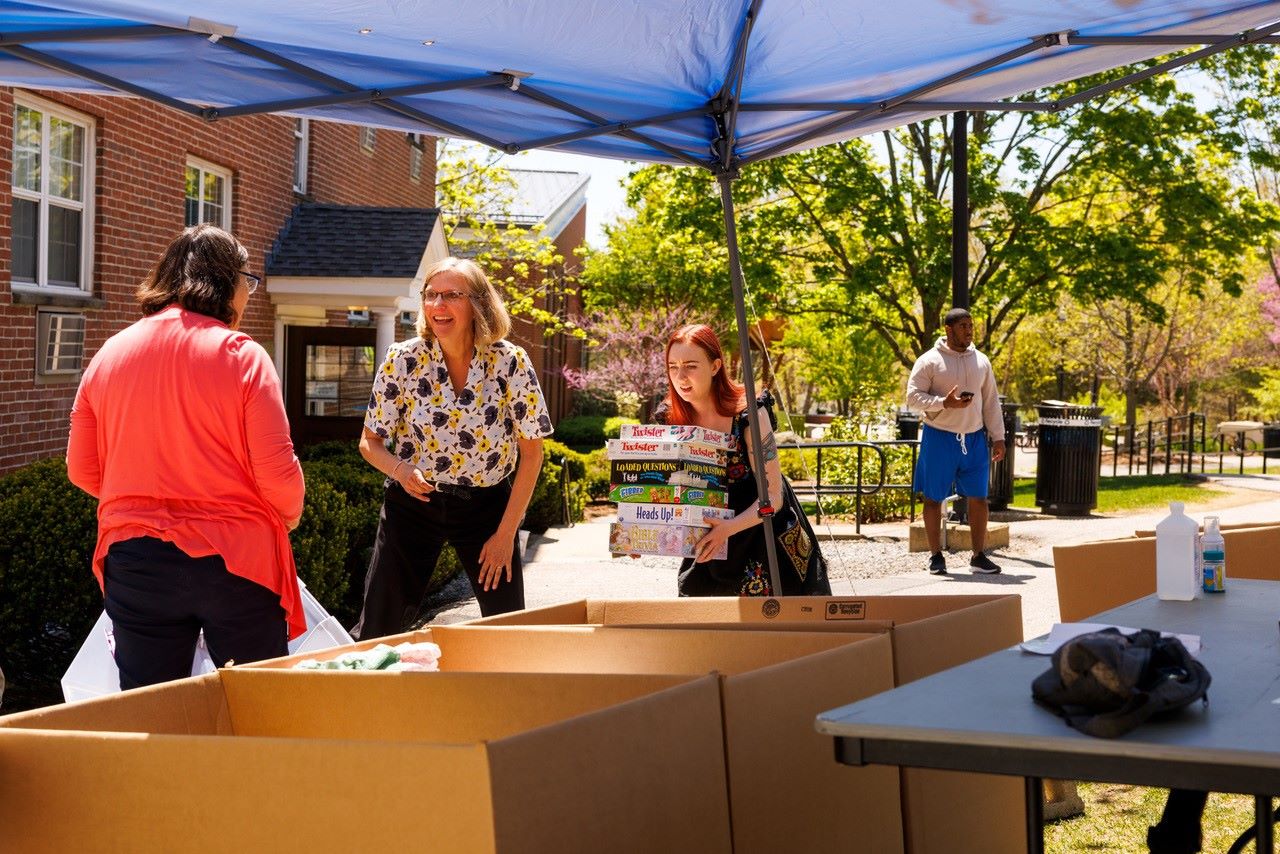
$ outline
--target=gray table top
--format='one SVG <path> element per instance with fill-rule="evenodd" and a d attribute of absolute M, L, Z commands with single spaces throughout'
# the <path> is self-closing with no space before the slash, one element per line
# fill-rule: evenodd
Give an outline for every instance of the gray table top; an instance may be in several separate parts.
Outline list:
<path fill-rule="evenodd" d="M 818 716 L 818 731 L 837 737 L 840 760 L 852 764 L 876 763 L 1252 793 L 1280 793 L 1280 582 L 1228 579 L 1228 592 L 1187 602 L 1160 601 L 1152 595 L 1089 619 L 1096 622 L 1201 635 L 1200 658 L 1212 674 L 1208 705 L 1196 703 L 1171 716 L 1146 722 L 1118 739 L 1100 739 L 1081 734 L 1031 699 L 1031 682 L 1050 665 L 1049 657 L 1025 653 L 1016 646 Z"/>

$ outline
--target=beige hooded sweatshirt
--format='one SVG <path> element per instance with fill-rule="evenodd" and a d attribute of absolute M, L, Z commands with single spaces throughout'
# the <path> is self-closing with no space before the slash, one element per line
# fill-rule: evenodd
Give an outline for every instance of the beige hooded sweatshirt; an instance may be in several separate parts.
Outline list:
<path fill-rule="evenodd" d="M 927 424 L 937 429 L 955 433 L 971 433 L 985 427 L 990 441 L 1002 441 L 1005 437 L 1004 425 L 993 371 L 989 360 L 972 345 L 960 353 L 948 347 L 945 338 L 940 338 L 934 348 L 920 356 L 913 367 L 907 385 L 907 404 L 909 408 L 923 413 Z M 942 402 L 953 386 L 958 386 L 957 394 L 966 391 L 974 391 L 974 398 L 968 407 L 945 409 Z"/>

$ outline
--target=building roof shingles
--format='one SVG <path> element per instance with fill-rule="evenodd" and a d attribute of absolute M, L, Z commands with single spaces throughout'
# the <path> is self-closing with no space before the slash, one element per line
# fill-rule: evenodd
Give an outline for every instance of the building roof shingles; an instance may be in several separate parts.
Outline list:
<path fill-rule="evenodd" d="M 304 202 L 295 209 L 279 235 L 267 262 L 267 275 L 287 277 L 368 278 L 410 278 L 416 274 L 439 213 L 439 208 L 396 208 L 345 206 Z"/>

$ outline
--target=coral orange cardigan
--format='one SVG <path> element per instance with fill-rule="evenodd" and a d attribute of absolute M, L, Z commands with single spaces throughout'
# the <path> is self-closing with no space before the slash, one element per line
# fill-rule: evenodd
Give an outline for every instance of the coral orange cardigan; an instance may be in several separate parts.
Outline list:
<path fill-rule="evenodd" d="M 251 338 L 210 317 L 171 306 L 137 322 L 106 341 L 86 370 L 72 409 L 67 461 L 71 482 L 98 498 L 98 537 L 92 568 L 102 585 L 105 554 L 112 543 L 147 535 L 171 542 L 191 557 L 221 555 L 229 571 L 277 592 L 288 621 L 290 639 L 306 628 L 288 531 L 302 515 L 304 478 L 293 448 L 278 377 L 266 351 Z"/>

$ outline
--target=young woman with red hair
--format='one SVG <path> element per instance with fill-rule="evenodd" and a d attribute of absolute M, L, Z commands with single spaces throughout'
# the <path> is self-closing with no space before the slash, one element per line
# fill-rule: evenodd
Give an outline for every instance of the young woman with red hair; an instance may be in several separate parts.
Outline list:
<path fill-rule="evenodd" d="M 678 579 L 680 595 L 830 595 L 827 569 L 813 531 L 779 465 L 771 394 L 763 392 L 754 406 L 748 406 L 743 387 L 728 376 L 722 346 L 711 327 L 695 323 L 676 330 L 666 344 L 669 391 L 658 411 L 658 419 L 668 424 L 693 425 L 732 434 L 732 448 L 728 455 L 728 506 L 737 513 L 733 520 L 715 523 L 699 543 L 697 557 L 684 560 Z M 782 591 L 774 591 L 771 587 L 754 467 L 759 464 L 750 448 L 748 419 L 754 413 L 760 425 L 763 460 L 771 505 L 777 510 L 773 522 Z M 720 561 L 706 558 L 727 540 L 729 557 Z"/>

